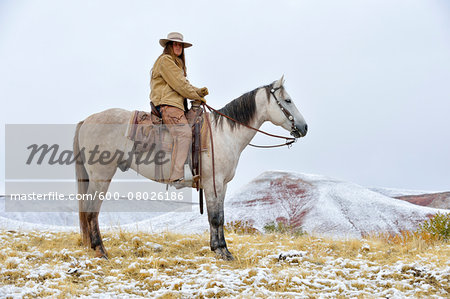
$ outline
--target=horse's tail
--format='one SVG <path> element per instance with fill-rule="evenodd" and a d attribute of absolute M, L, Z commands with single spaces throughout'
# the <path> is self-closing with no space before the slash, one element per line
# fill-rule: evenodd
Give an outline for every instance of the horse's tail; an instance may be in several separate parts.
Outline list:
<path fill-rule="evenodd" d="M 84 165 L 84 161 L 83 156 L 80 152 L 79 141 L 79 128 L 83 125 L 84 121 L 80 121 L 77 125 L 74 138 L 73 147 L 74 157 L 76 158 L 75 165 L 77 183 L 78 189 L 78 193 L 82 196 L 87 193 L 88 188 L 89 184 L 89 178 L 88 174 Z M 88 222 L 85 204 L 85 200 L 79 200 L 79 215 L 80 231 L 82 239 L 84 244 L 89 244 Z"/>

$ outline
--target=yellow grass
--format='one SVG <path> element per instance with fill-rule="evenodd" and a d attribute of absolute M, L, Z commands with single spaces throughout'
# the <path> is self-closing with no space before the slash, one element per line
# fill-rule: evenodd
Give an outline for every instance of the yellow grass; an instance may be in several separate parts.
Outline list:
<path fill-rule="evenodd" d="M 207 297 L 235 296 L 243 292 L 244 297 L 292 296 L 299 293 L 313 297 L 331 288 L 335 297 L 347 297 L 356 292 L 362 297 L 378 295 L 391 296 L 395 291 L 419 297 L 435 295 L 442 296 L 448 294 L 450 282 L 449 271 L 450 245 L 437 240 L 423 239 L 419 236 L 407 236 L 403 238 L 385 235 L 371 236 L 361 240 L 335 240 L 305 235 L 299 237 L 271 234 L 227 234 L 228 247 L 235 257 L 235 261 L 229 262 L 217 259 L 209 249 L 209 234 L 182 235 L 173 233 L 153 234 L 117 231 L 105 233 L 103 239 L 110 256 L 109 260 L 94 258 L 94 252 L 82 247 L 79 233 L 19 232 L 0 231 L 0 286 L 10 285 L 31 290 L 25 296 L 49 296 L 60 297 L 98 294 L 147 296 L 156 295 L 166 298 L 174 298 L 190 296 Z M 291 250 L 305 253 L 279 260 L 279 254 Z M 433 270 L 443 271 L 439 278 Z"/>

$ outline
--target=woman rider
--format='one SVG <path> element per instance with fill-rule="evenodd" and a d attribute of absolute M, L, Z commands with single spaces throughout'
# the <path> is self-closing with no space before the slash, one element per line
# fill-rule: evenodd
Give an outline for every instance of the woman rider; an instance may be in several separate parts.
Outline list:
<path fill-rule="evenodd" d="M 191 129 L 185 116 L 185 99 L 197 100 L 207 102 L 204 98 L 208 93 L 207 87 L 199 88 L 195 87 L 190 84 L 186 77 L 187 76 L 184 49 L 192 46 L 193 44 L 183 41 L 183 34 L 176 32 L 170 32 L 166 39 L 160 39 L 159 43 L 164 48 L 163 52 L 158 58 L 152 68 L 150 86 L 151 87 L 150 100 L 160 112 L 162 116 L 163 122 L 168 128 L 174 140 L 172 159 L 171 173 L 169 179 L 169 183 L 179 183 L 183 181 L 184 177 L 184 164 L 186 160 L 191 142 L 192 136 Z"/>

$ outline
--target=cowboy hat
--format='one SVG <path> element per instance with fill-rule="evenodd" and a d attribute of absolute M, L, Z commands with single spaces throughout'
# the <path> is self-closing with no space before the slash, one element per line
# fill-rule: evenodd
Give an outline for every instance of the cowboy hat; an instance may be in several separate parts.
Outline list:
<path fill-rule="evenodd" d="M 184 48 L 187 48 L 192 46 L 192 44 L 187 42 L 183 41 L 183 35 L 180 33 L 176 32 L 172 32 L 168 34 L 166 39 L 160 39 L 159 44 L 164 48 L 169 41 L 182 43 L 184 44 Z"/>

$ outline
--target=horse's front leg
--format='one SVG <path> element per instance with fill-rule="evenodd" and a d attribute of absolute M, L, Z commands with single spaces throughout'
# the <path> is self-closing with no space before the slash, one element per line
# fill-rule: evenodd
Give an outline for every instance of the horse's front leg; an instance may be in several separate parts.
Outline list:
<path fill-rule="evenodd" d="M 215 197 L 214 190 L 206 193 L 206 198 L 208 217 L 209 222 L 210 226 L 210 244 L 211 250 L 215 252 L 220 258 L 227 260 L 234 260 L 234 258 L 227 248 L 227 247 L 224 235 L 224 201 L 226 190 L 225 186 L 221 188 L 217 188 L 217 197 Z"/>

